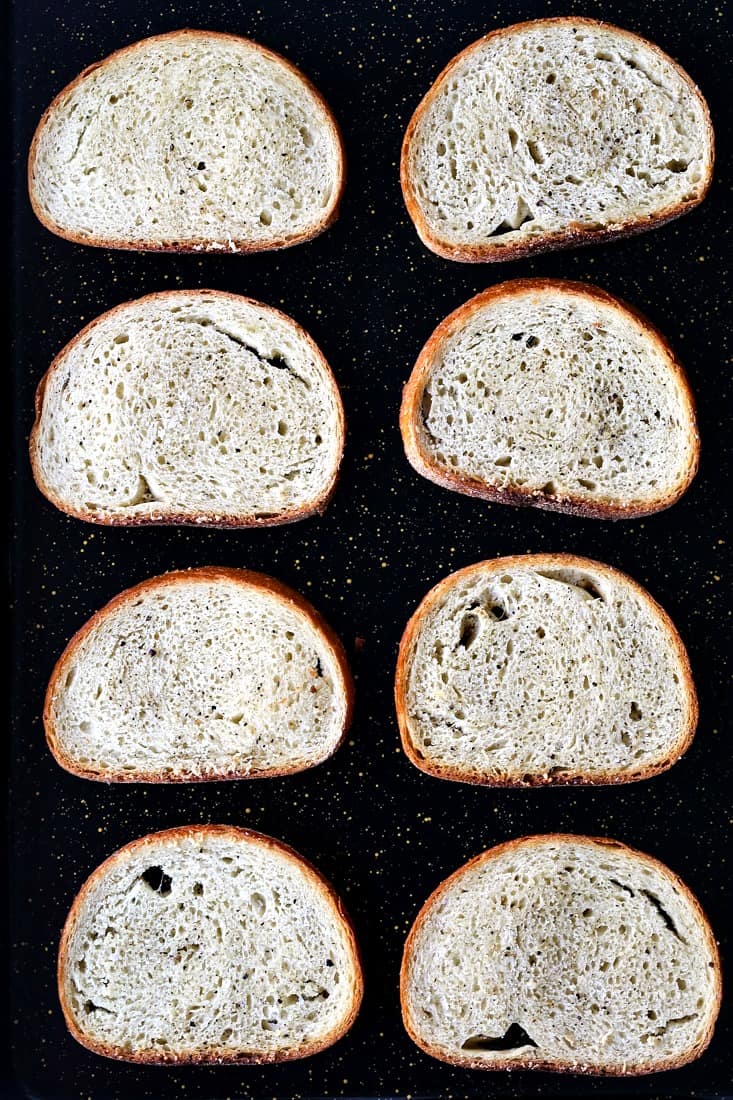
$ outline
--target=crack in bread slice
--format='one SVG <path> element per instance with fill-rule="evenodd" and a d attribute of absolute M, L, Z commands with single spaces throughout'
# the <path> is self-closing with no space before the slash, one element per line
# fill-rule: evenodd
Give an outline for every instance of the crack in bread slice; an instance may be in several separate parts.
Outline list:
<path fill-rule="evenodd" d="M 257 301 L 218 291 L 199 290 L 156 293 L 121 305 L 96 318 L 60 352 L 37 388 L 35 421 L 30 439 L 31 462 L 38 487 L 56 507 L 83 520 L 104 524 L 190 524 L 214 526 L 267 526 L 292 522 L 323 510 L 334 491 L 344 443 L 344 416 L 339 390 L 325 358 L 309 335 L 290 317 Z"/>
<path fill-rule="evenodd" d="M 553 248 L 566 247 L 642 231 L 681 215 L 703 201 L 713 176 L 714 138 L 707 104 L 687 73 L 656 46 L 631 33 L 598 21 L 573 16 L 524 22 L 492 32 L 459 53 L 441 73 L 413 115 L 403 141 L 400 178 L 407 209 L 424 244 L 442 257 L 465 262 L 504 261 Z"/>
<path fill-rule="evenodd" d="M 687 490 L 699 466 L 699 441 L 694 404 L 687 378 L 664 337 L 636 310 L 594 286 L 566 280 L 520 279 L 495 285 L 459 307 L 437 327 L 420 354 L 404 392 L 399 423 L 408 460 L 421 475 L 454 491 L 502 503 L 526 505 L 606 519 L 636 517 L 668 508 Z"/>
<path fill-rule="evenodd" d="M 119 594 L 76 633 L 55 666 L 46 694 L 44 722 L 49 747 L 60 766 L 81 777 L 109 782 L 182 782 L 269 777 L 294 773 L 321 763 L 337 750 L 350 723 L 353 706 L 353 684 L 342 645 L 320 615 L 303 597 L 269 576 L 243 570 L 213 567 L 173 572 L 145 581 Z"/>
<path fill-rule="evenodd" d="M 403 748 L 413 764 L 431 775 L 456 781 L 501 786 L 553 784 L 617 784 L 646 778 L 670 768 L 689 747 L 697 724 L 697 700 L 686 651 L 672 622 L 650 595 L 630 578 L 608 566 L 569 554 L 537 554 L 483 561 L 448 576 L 428 593 L 408 623 L 400 644 L 395 683 L 395 701 Z"/>
<path fill-rule="evenodd" d="M 203 825 L 177 828 L 149 835 L 120 849 L 93 872 L 76 897 L 63 930 L 58 957 L 58 989 L 66 1023 L 74 1038 L 95 1053 L 127 1061 L 149 1063 L 269 1063 L 307 1057 L 333 1044 L 349 1030 L 358 1012 L 364 986 L 355 935 L 340 900 L 320 874 L 288 846 L 261 834 L 228 826 Z"/>
<path fill-rule="evenodd" d="M 320 93 L 291 62 L 254 42 L 233 35 L 185 29 L 136 42 L 85 70 L 55 98 L 41 119 L 32 142 L 28 168 L 29 192 L 35 214 L 49 230 L 80 244 L 147 250 L 252 252 L 286 247 L 314 238 L 336 219 L 345 178 L 345 157 L 337 123 Z"/>
<path fill-rule="evenodd" d="M 675 874 L 656 860 L 616 841 L 568 835 L 543 835 L 508 841 L 477 856 L 442 883 L 422 907 L 406 941 L 401 972 L 401 999 L 404 1024 L 412 1039 L 428 1054 L 455 1065 L 477 1069 L 534 1069 L 608 1075 L 638 1075 L 676 1068 L 700 1056 L 711 1039 L 721 999 L 720 962 L 713 933 L 697 900 Z"/>

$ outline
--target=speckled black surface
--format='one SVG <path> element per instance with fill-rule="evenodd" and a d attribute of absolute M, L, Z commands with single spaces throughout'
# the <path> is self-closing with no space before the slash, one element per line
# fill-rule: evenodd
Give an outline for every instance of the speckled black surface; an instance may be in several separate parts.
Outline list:
<path fill-rule="evenodd" d="M 396 981 L 403 939 L 419 906 L 441 879 L 474 854 L 499 841 L 535 831 L 564 830 L 612 835 L 666 860 L 689 883 L 708 911 L 725 955 L 730 955 L 731 699 L 727 698 L 731 563 L 725 507 L 731 484 L 730 290 L 724 286 L 731 115 L 725 68 L 733 43 L 721 6 L 714 2 L 479 3 L 468 0 L 326 0 L 317 4 L 276 0 L 68 0 L 65 4 L 25 0 L 15 12 L 15 347 L 17 476 L 15 480 L 14 581 L 18 610 L 12 776 L 12 1077 L 18 1096 L 104 1100 L 171 1097 L 443 1097 L 604 1095 L 721 1097 L 733 1094 L 733 1014 L 725 1003 L 713 1044 L 699 1063 L 673 1073 L 632 1081 L 461 1072 L 431 1060 L 411 1044 L 401 1026 Z M 43 500 L 33 485 L 25 452 L 35 386 L 55 352 L 88 320 L 126 298 L 174 286 L 220 288 L 255 296 L 292 314 L 321 344 L 342 389 L 350 429 L 340 486 L 325 517 L 270 531 L 214 532 L 187 529 L 105 530 L 62 516 Z M 76 889 L 101 859 L 125 842 L 153 829 L 200 821 L 241 823 L 285 839 L 318 865 L 348 901 L 364 951 L 368 993 L 353 1032 L 329 1051 L 304 1062 L 273 1068 L 141 1069 L 97 1058 L 67 1037 L 56 998 L 54 972 L 57 936 Z M 716 180 L 705 206 L 676 223 L 632 240 L 505 265 L 463 266 L 440 260 L 421 247 L 401 203 L 397 166 L 401 134 L 422 93 L 453 54 L 487 30 L 522 18 L 572 11 L 607 18 L 656 40 L 689 70 L 709 99 L 720 143 Z M 414 769 L 400 752 L 390 690 L 400 630 L 424 592 L 447 572 L 485 557 L 538 550 L 565 550 L 594 556 L 628 571 L 651 590 L 674 617 L 689 648 L 702 702 L 698 736 L 687 757 L 664 776 L 621 789 L 493 791 L 432 780 Z M 310 245 L 254 258 L 145 255 L 91 250 L 56 239 L 34 221 L 24 190 L 25 155 L 36 122 L 51 96 L 88 64 L 138 37 L 187 25 L 247 34 L 293 59 L 323 89 L 343 128 L 351 165 L 345 201 L 337 226 Z M 491 282 L 532 273 L 593 280 L 646 311 L 677 347 L 698 398 L 703 454 L 700 475 L 683 501 L 658 517 L 616 525 L 486 504 L 457 496 L 420 479 L 404 460 L 396 421 L 401 389 L 422 343 L 446 313 Z M 44 687 L 54 660 L 73 631 L 118 590 L 163 570 L 212 563 L 266 570 L 307 594 L 343 636 L 358 681 L 356 720 L 346 744 L 331 762 L 299 777 L 229 785 L 107 787 L 72 778 L 59 769 L 45 748 L 40 718 Z"/>

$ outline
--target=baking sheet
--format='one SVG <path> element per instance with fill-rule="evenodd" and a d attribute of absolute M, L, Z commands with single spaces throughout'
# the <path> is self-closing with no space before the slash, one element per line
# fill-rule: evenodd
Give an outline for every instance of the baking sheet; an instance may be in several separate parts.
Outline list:
<path fill-rule="evenodd" d="M 53 1100 L 241 1097 L 730 1096 L 733 1077 L 733 1026 L 725 1001 L 713 1044 L 700 1061 L 676 1072 L 631 1081 L 459 1071 L 428 1058 L 409 1042 L 400 1021 L 396 980 L 404 937 L 421 903 L 441 879 L 486 846 L 530 832 L 564 830 L 614 836 L 665 860 L 698 894 L 721 941 L 725 966 L 730 943 L 731 705 L 726 660 L 730 637 L 730 562 L 726 508 L 731 482 L 730 292 L 725 285 L 731 113 L 725 66 L 732 53 L 730 27 L 717 3 L 586 2 L 580 10 L 648 35 L 685 66 L 709 99 L 721 146 L 714 187 L 705 205 L 684 219 L 636 239 L 502 265 L 460 265 L 440 260 L 421 246 L 402 205 L 397 172 L 401 134 L 416 104 L 450 56 L 492 27 L 543 14 L 567 14 L 568 4 L 443 2 L 228 0 L 68 0 L 63 4 L 27 0 L 13 9 L 14 198 L 14 446 L 12 555 L 16 623 L 11 754 L 12 1059 L 6 1065 L 7 1093 Z M 349 430 L 340 486 L 326 516 L 273 530 L 103 529 L 65 517 L 44 501 L 33 485 L 25 452 L 35 386 L 55 353 L 91 318 L 126 299 L 172 287 L 213 287 L 255 296 L 290 313 L 311 332 L 329 359 L 343 392 Z M 367 993 L 352 1033 L 330 1050 L 307 1061 L 269 1068 L 141 1068 L 96 1058 L 67 1036 L 55 994 L 55 951 L 61 926 L 76 889 L 105 855 L 145 832 L 196 821 L 244 824 L 283 839 L 307 856 L 334 882 L 352 913 L 364 952 Z M 556 549 L 589 555 L 624 569 L 649 588 L 672 615 L 688 646 L 702 702 L 698 736 L 686 758 L 661 777 L 619 789 L 491 790 L 440 782 L 416 771 L 399 749 L 392 700 L 392 674 L 401 629 L 422 595 L 446 573 L 487 556 Z M 250 257 L 138 255 L 81 248 L 52 236 L 32 218 L 24 186 L 25 155 L 36 121 L 52 96 L 85 66 L 139 37 L 188 25 L 249 35 L 294 60 L 326 95 L 343 128 L 351 165 L 341 219 L 317 241 L 280 253 Z M 704 459 L 687 497 L 665 514 L 617 525 L 486 504 L 449 493 L 416 476 L 403 457 L 397 422 L 401 388 L 426 337 L 449 311 L 494 281 L 533 274 L 591 280 L 640 307 L 671 339 L 689 373 L 698 405 Z M 290 779 L 210 785 L 105 787 L 65 775 L 46 751 L 40 718 L 44 688 L 54 660 L 76 627 L 119 590 L 164 570 L 204 564 L 245 566 L 269 572 L 303 592 L 341 633 L 357 678 L 357 715 L 346 744 L 329 763 Z"/>

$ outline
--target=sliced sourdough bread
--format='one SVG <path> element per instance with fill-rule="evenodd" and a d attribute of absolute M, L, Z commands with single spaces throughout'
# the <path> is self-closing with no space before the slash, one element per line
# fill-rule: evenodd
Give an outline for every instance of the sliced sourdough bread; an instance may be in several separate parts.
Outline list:
<path fill-rule="evenodd" d="M 642 231 L 681 215 L 702 201 L 711 182 L 714 155 L 713 132 L 706 102 L 688 75 L 658 47 L 625 30 L 576 16 L 521 23 L 492 32 L 459 53 L 442 72 L 416 110 L 407 129 L 402 148 L 401 181 L 407 209 L 425 246 L 447 259 L 470 262 L 503 261 L 554 248 L 567 247 Z"/>
<path fill-rule="evenodd" d="M 337 749 L 351 720 L 353 685 L 343 648 L 327 624 L 307 601 L 280 582 L 261 574 L 230 568 L 200 568 L 157 576 L 119 594 L 78 631 L 56 664 L 45 696 L 44 723 L 49 747 L 60 766 L 81 777 L 110 782 L 172 782 L 256 778 L 296 773 L 324 761 Z"/>
<path fill-rule="evenodd" d="M 322 96 L 291 62 L 254 42 L 233 35 L 183 29 L 134 43 L 86 69 L 55 98 L 41 119 L 32 142 L 28 168 L 29 193 L 35 214 L 48 229 L 74 242 L 105 247 L 171 251 L 223 250 L 237 253 L 281 248 L 312 239 L 336 219 L 345 177 L 345 157 L 338 126 Z"/>
<path fill-rule="evenodd" d="M 118 850 L 90 876 L 75 899 L 62 934 L 58 962 L 59 998 L 72 1037 L 95 1053 L 127 1061 L 150 1063 L 269 1063 L 307 1057 L 333 1044 L 348 1031 L 358 1012 L 364 988 L 356 940 L 340 900 L 320 874 L 288 846 L 261 834 L 227 826 L 206 825 L 178 828 L 146 836 Z"/>
<path fill-rule="evenodd" d="M 404 750 L 414 765 L 439 778 L 497 786 L 556 784 L 614 784 L 647 778 L 669 768 L 689 747 L 697 722 L 697 700 L 686 651 L 670 619 L 646 591 L 625 575 L 605 565 L 568 554 L 538 554 L 483 561 L 448 576 L 427 594 L 408 624 L 400 644 L 395 684 L 396 711 Z"/>
<path fill-rule="evenodd" d="M 470 861 L 442 883 L 423 906 L 407 938 L 401 972 L 401 999 L 404 1024 L 412 1039 L 428 1054 L 458 1066 L 477 1069 L 534 1069 L 608 1075 L 638 1075 L 676 1068 L 699 1057 L 711 1039 L 721 997 L 720 961 L 712 931 L 698 901 L 676 875 L 656 860 L 615 841 L 567 835 L 547 835 L 519 839 L 492 848 Z"/>
<path fill-rule="evenodd" d="M 497 502 L 538 507 L 606 519 L 637 517 L 671 506 L 686 490 L 698 470 L 699 442 L 693 398 L 685 375 L 664 337 L 640 313 L 595 286 L 563 280 L 519 279 L 493 286 L 454 311 L 436 329 L 421 352 L 403 394 L 400 425 L 407 458 L 422 476 L 455 491 Z"/>
<path fill-rule="evenodd" d="M 324 509 L 334 490 L 344 442 L 344 410 L 335 380 L 318 346 L 296 322 L 281 312 L 253 300 L 218 291 L 166 291 L 120 305 L 92 321 L 59 353 L 38 387 L 35 420 L 30 439 L 31 462 L 38 487 L 56 507 L 83 520 L 104 524 L 190 524 L 214 526 L 267 526 L 292 522 Z"/>

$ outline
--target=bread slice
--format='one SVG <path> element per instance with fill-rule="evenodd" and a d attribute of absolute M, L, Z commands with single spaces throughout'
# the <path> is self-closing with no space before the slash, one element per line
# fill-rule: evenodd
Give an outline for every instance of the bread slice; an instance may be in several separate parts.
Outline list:
<path fill-rule="evenodd" d="M 295 773 L 322 762 L 336 751 L 350 722 L 353 706 L 353 684 L 342 645 L 315 609 L 298 594 L 270 577 L 239 569 L 209 567 L 173 572 L 147 580 L 119 594 L 77 632 L 56 664 L 46 694 L 44 722 L 48 744 L 59 765 L 82 778 L 115 782 L 171 782 L 255 778 Z"/>
<path fill-rule="evenodd" d="M 533 253 L 641 232 L 685 213 L 703 200 L 712 179 L 714 138 L 707 104 L 687 73 L 656 46 L 627 31 L 593 20 L 574 16 L 536 20 L 493 31 L 458 54 L 441 73 L 413 115 L 403 141 L 400 178 L 407 209 L 424 244 L 443 258 L 466 262 L 505 261 Z"/>
<path fill-rule="evenodd" d="M 92 321 L 57 356 L 37 389 L 35 422 L 30 439 L 31 462 L 38 487 L 56 507 L 83 520 L 104 524 L 191 524 L 207 526 L 268 526 L 292 522 L 324 510 L 334 490 L 344 445 L 344 412 L 335 380 L 320 350 L 304 330 L 285 314 L 253 300 L 218 291 L 166 291 L 120 305 Z"/>
<path fill-rule="evenodd" d="M 458 1066 L 477 1069 L 534 1069 L 608 1075 L 638 1075 L 676 1068 L 699 1057 L 711 1039 L 721 999 L 720 963 L 713 933 L 697 900 L 673 872 L 656 860 L 615 841 L 565 835 L 525 837 L 494 847 L 470 861 L 442 883 L 423 906 L 407 938 L 401 970 L 401 999 L 404 1024 L 412 1039 L 428 1054 Z"/>
<path fill-rule="evenodd" d="M 28 168 L 30 201 L 37 216 L 49 230 L 77 243 L 104 247 L 167 251 L 253 252 L 287 247 L 316 237 L 336 219 L 345 179 L 345 156 L 337 123 L 320 93 L 293 64 L 259 44 L 234 35 L 182 29 L 134 43 L 86 69 L 55 98 L 40 120 L 31 145 Z"/>
<path fill-rule="evenodd" d="M 58 962 L 58 988 L 65 1020 L 73 1038 L 97 1054 L 132 1062 L 157 1063 L 276 1063 L 312 1055 L 336 1042 L 351 1028 L 361 1003 L 363 982 L 355 935 L 338 896 L 320 874 L 291 848 L 262 834 L 228 826 L 203 825 L 171 829 L 146 836 L 121 848 L 92 873 L 76 897 L 62 933 Z"/>
<path fill-rule="evenodd" d="M 668 769 L 688 749 L 697 724 L 697 700 L 686 651 L 670 619 L 648 593 L 628 577 L 606 565 L 568 554 L 537 554 L 485 560 L 448 576 L 428 593 L 406 627 L 399 649 L 395 686 L 396 707 L 403 748 L 414 765 L 438 778 L 497 786 L 560 784 L 617 784 L 646 778 Z"/>
<path fill-rule="evenodd" d="M 420 474 L 452 490 L 493 501 L 538 507 L 606 519 L 643 516 L 670 506 L 684 493 L 698 470 L 699 441 L 693 400 L 686 377 L 665 339 L 640 313 L 595 286 L 563 280 L 521 279 L 495 285 L 458 308 L 439 325 L 421 352 L 404 392 L 400 423 L 407 458 Z"/>

